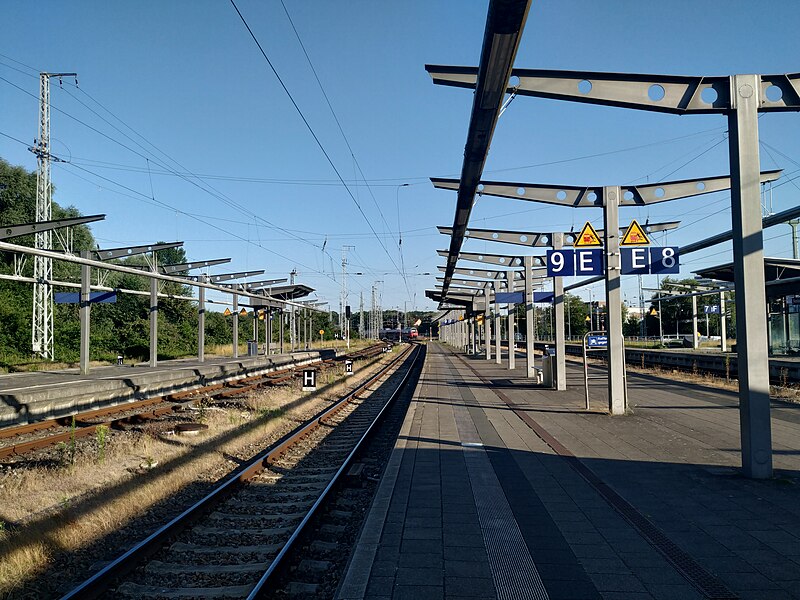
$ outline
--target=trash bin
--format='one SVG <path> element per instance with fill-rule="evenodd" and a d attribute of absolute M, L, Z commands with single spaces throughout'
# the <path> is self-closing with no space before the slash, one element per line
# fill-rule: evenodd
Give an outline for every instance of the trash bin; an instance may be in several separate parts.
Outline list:
<path fill-rule="evenodd" d="M 247 356 L 258 356 L 258 343 L 254 340 L 247 340 Z"/>
<path fill-rule="evenodd" d="M 550 388 L 554 387 L 554 380 L 553 373 L 555 364 L 555 352 L 548 347 L 546 347 L 544 353 L 542 361 L 542 383 L 545 387 Z"/>

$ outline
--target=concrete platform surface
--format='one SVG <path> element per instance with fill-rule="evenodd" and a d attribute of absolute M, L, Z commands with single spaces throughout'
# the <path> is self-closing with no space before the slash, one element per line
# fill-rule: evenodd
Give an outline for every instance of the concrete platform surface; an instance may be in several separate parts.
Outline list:
<path fill-rule="evenodd" d="M 576 364 L 568 363 L 568 391 L 547 391 L 525 380 L 522 361 L 514 372 L 480 357 L 460 357 L 444 346 L 430 342 L 426 364 L 400 434 L 337 595 L 340 600 L 427 598 L 675 599 L 730 598 L 779 600 L 800 597 L 800 406 L 775 404 L 773 414 L 776 478 L 766 481 L 746 480 L 739 475 L 739 430 L 736 394 L 651 376 L 630 374 L 629 395 L 632 414 L 618 418 L 604 414 L 605 396 L 602 382 L 593 382 L 591 412 L 584 411 L 582 372 Z"/>

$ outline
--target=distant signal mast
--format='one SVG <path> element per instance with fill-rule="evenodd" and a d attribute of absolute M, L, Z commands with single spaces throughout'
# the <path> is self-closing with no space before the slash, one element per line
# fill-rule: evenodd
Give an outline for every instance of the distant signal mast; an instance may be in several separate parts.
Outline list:
<path fill-rule="evenodd" d="M 63 77 L 73 77 L 77 86 L 77 73 L 46 73 L 42 72 L 40 76 L 39 136 L 31 150 L 37 157 L 38 166 L 37 173 L 37 188 L 35 222 L 48 221 L 52 219 L 52 189 L 50 169 L 51 156 L 50 151 L 50 77 L 58 77 L 60 82 Z M 43 358 L 53 360 L 53 291 L 51 283 L 52 279 L 52 259 L 36 256 L 34 262 L 34 280 L 32 323 L 32 350 Z M 35 249 L 52 250 L 52 230 L 35 232 Z"/>

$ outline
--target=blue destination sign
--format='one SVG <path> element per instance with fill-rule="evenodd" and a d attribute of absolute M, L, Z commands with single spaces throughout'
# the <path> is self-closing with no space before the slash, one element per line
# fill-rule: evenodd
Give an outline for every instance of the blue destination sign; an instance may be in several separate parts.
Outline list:
<path fill-rule="evenodd" d="M 76 304 L 80 303 L 80 292 L 56 292 L 54 295 L 54 302 L 57 304 Z M 91 292 L 90 297 L 90 303 L 115 303 L 117 299 L 117 295 L 116 292 Z"/>
<path fill-rule="evenodd" d="M 556 277 L 576 275 L 581 276 L 592 276 L 604 274 L 604 254 L 602 249 L 564 249 L 560 250 L 547 250 L 547 276 Z"/>
<path fill-rule="evenodd" d="M 621 274 L 625 275 L 634 274 L 676 274 L 680 273 L 679 254 L 679 248 L 674 246 L 666 247 L 621 247 Z"/>
<path fill-rule="evenodd" d="M 679 248 L 674 246 L 666 247 L 620 247 L 621 259 L 621 275 L 642 274 L 676 274 L 680 273 Z M 562 249 L 562 250 L 547 250 L 547 277 L 578 276 L 596 276 L 605 274 L 605 266 L 604 253 L 602 249 Z"/>
<path fill-rule="evenodd" d="M 520 304 L 524 303 L 524 296 L 523 292 L 497 292 L 495 295 L 495 304 Z M 533 303 L 553 303 L 553 292 L 533 292 Z"/>
<path fill-rule="evenodd" d="M 497 292 L 495 295 L 495 304 L 520 304 L 524 302 L 524 294 L 521 292 Z"/>
<path fill-rule="evenodd" d="M 608 345 L 608 337 L 605 335 L 588 335 L 587 338 L 587 347 L 594 348 L 606 348 Z"/>

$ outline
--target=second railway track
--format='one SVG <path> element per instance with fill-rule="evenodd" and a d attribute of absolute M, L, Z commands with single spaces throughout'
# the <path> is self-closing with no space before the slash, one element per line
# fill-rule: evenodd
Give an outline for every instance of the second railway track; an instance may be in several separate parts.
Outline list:
<path fill-rule="evenodd" d="M 0 429 L 0 459 L 19 457 L 49 447 L 94 435 L 99 427 L 103 426 L 115 429 L 122 429 L 147 422 L 184 410 L 199 398 L 215 401 L 229 401 L 261 387 L 284 384 L 297 377 L 304 368 L 313 367 L 328 368 L 348 358 L 353 359 L 372 358 L 382 352 L 384 344 L 377 344 L 334 359 L 329 359 L 307 365 L 295 366 L 257 375 L 177 393 L 80 412 L 73 415 Z"/>
<path fill-rule="evenodd" d="M 212 598 L 255 598 L 264 593 L 271 579 L 277 575 L 292 547 L 346 470 L 359 448 L 388 406 L 408 381 L 419 352 L 418 348 L 410 347 L 377 374 L 265 452 L 259 455 L 201 500 L 63 597 L 64 600 L 100 597 L 169 599 Z"/>

